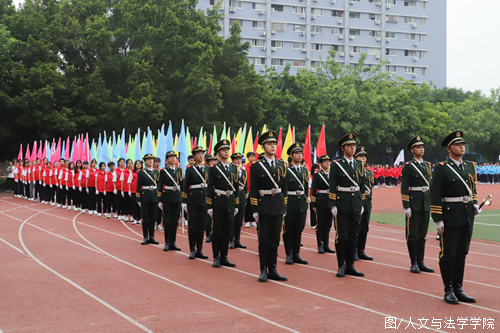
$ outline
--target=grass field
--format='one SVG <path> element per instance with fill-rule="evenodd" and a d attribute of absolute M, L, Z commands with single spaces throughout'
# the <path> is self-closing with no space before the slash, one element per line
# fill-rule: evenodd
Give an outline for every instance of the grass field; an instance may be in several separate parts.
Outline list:
<path fill-rule="evenodd" d="M 500 242 L 500 210 L 485 210 L 480 215 L 476 217 L 474 225 L 473 238 L 490 241 Z M 404 213 L 390 213 L 388 214 L 372 214 L 371 221 L 391 225 L 405 227 L 405 217 Z M 429 227 L 429 231 L 436 232 L 432 218 Z"/>

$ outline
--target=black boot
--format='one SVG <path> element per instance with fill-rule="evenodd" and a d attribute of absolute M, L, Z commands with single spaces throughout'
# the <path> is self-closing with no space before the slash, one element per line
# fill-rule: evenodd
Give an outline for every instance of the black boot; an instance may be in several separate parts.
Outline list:
<path fill-rule="evenodd" d="M 235 249 L 235 241 L 233 240 L 232 239 L 229 245 L 230 250 L 231 249 Z"/>
<path fill-rule="evenodd" d="M 177 226 L 173 226 L 175 227 L 171 227 L 170 237 L 171 236 L 170 250 L 178 251 L 182 251 L 181 250 L 180 248 L 176 246 L 176 242 Z"/>
<path fill-rule="evenodd" d="M 148 239 L 146 238 L 145 237 L 141 243 L 141 245 L 147 245 L 148 243 Z"/>
<path fill-rule="evenodd" d="M 155 237 L 150 237 L 148 241 L 148 243 L 152 244 L 157 245 L 160 243 L 153 238 Z"/>
<path fill-rule="evenodd" d="M 286 259 L 285 263 L 288 265 L 293 265 L 292 250 L 292 236 L 290 233 L 284 232 L 283 235 L 283 240 L 286 257 Z"/>
<path fill-rule="evenodd" d="M 269 271 L 268 275 L 268 279 L 279 281 L 287 281 L 287 278 L 279 274 L 277 270 L 277 253 L 278 249 L 273 247 L 270 247 L 269 252 L 269 265 L 268 267 Z"/>
<path fill-rule="evenodd" d="M 419 267 L 417 263 L 417 248 L 416 241 L 407 241 L 407 245 L 410 258 L 411 262 L 411 265 L 410 272 L 418 274 L 420 271 Z"/>
<path fill-rule="evenodd" d="M 212 247 L 213 258 L 219 258 L 219 262 L 220 262 L 221 252 L 221 248 L 220 237 L 215 234 L 213 234 L 211 238 L 212 242 L 211 241 Z"/>
<path fill-rule="evenodd" d="M 357 247 L 357 243 L 353 242 L 348 242 L 346 248 L 346 268 L 345 273 L 346 275 L 359 276 L 361 277 L 364 276 L 364 273 L 357 271 L 355 267 L 354 266 L 354 258 Z"/>
<path fill-rule="evenodd" d="M 204 234 L 203 232 L 198 234 L 196 244 L 197 242 L 197 249 L 195 255 L 196 258 L 203 259 L 208 259 L 208 256 L 204 255 L 202 251 L 203 247 L 203 242 Z"/>
<path fill-rule="evenodd" d="M 188 239 L 190 248 L 190 252 L 189 259 L 195 259 L 196 256 L 195 253 L 196 235 L 192 232 L 188 232 Z"/>
<path fill-rule="evenodd" d="M 318 253 L 322 254 L 326 253 L 324 251 L 322 239 L 319 231 L 317 226 L 316 228 L 316 237 L 317 241 Z"/>
<path fill-rule="evenodd" d="M 428 267 L 424 264 L 425 246 L 426 240 L 420 240 L 418 241 L 417 242 L 417 262 L 419 269 L 423 272 L 434 273 L 434 269 Z"/>
<path fill-rule="evenodd" d="M 236 264 L 233 263 L 228 260 L 228 256 L 229 238 L 226 237 L 221 239 L 221 264 L 222 266 L 231 267 L 236 267 Z"/>
<path fill-rule="evenodd" d="M 215 257 L 213 263 L 213 267 L 216 268 L 220 268 L 221 266 L 221 261 L 220 257 Z"/>
<path fill-rule="evenodd" d="M 293 257 L 293 263 L 301 264 L 306 265 L 308 264 L 308 261 L 305 260 L 300 257 L 299 253 L 295 254 L 294 252 Z"/>
<path fill-rule="evenodd" d="M 453 285 L 453 268 L 452 263 L 448 262 L 440 261 L 439 265 L 444 286 L 445 293 L 444 297 L 444 301 L 449 304 L 458 304 L 459 302 L 454 292 Z"/>
<path fill-rule="evenodd" d="M 235 241 L 235 248 L 240 248 L 244 249 L 248 247 L 244 245 L 240 242 L 240 240 L 238 239 L 236 240 Z"/>
<path fill-rule="evenodd" d="M 170 240 L 166 240 L 165 245 L 163 249 L 163 251 L 169 251 L 170 249 Z"/>
<path fill-rule="evenodd" d="M 344 277 L 345 275 L 345 243 L 338 241 L 335 245 L 337 254 L 338 270 L 336 276 L 339 277 Z"/>
<path fill-rule="evenodd" d="M 366 255 L 365 251 L 367 236 L 367 232 L 361 232 L 358 237 L 357 252 L 358 258 L 361 260 L 373 260 L 373 258 L 367 255 Z"/>
<path fill-rule="evenodd" d="M 335 251 L 329 247 L 329 231 L 325 229 L 323 233 L 323 248 L 326 254 L 327 253 L 335 253 Z"/>
<path fill-rule="evenodd" d="M 320 254 L 324 254 L 325 252 L 322 244 L 321 244 L 319 245 L 318 246 L 318 253 Z"/>
<path fill-rule="evenodd" d="M 302 264 L 307 266 L 308 262 L 300 257 L 301 237 L 301 232 L 295 232 L 292 238 L 292 259 L 293 263 Z"/>
<path fill-rule="evenodd" d="M 358 250 L 356 247 L 354 257 L 354 261 L 359 261 Z"/>
<path fill-rule="evenodd" d="M 259 244 L 259 253 L 260 271 L 260 275 L 258 279 L 259 282 L 267 282 L 267 274 L 268 258 L 269 254 L 268 253 L 269 249 L 268 246 L 260 246 Z"/>
<path fill-rule="evenodd" d="M 166 251 L 168 251 L 170 248 L 171 238 L 171 228 L 167 227 L 164 223 L 164 233 L 165 245 L 163 250 Z"/>
<path fill-rule="evenodd" d="M 453 287 L 454 293 L 459 302 L 475 303 L 477 302 L 475 298 L 469 296 L 463 292 L 462 288 L 463 280 L 464 276 L 465 262 L 457 262 L 453 264 L 453 273 L 454 277 L 453 282 Z"/>

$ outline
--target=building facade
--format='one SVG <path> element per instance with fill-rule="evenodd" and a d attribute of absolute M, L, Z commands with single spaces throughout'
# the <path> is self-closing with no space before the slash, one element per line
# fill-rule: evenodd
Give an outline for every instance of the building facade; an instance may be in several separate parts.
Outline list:
<path fill-rule="evenodd" d="M 314 71 L 321 59 L 325 60 L 331 47 L 337 51 L 335 61 L 347 64 L 356 64 L 361 53 L 367 53 L 367 64 L 377 64 L 381 61 L 387 61 L 386 70 L 396 75 L 419 83 L 432 81 L 439 88 L 446 86 L 446 0 L 244 0 L 199 0 L 199 8 L 205 10 L 213 6 L 220 1 L 220 10 L 224 15 L 221 33 L 224 37 L 230 36 L 230 26 L 237 21 L 242 28 L 242 40 L 251 44 L 249 59 L 255 66 L 257 72 L 265 72 L 268 66 L 280 72 L 286 64 L 290 64 L 292 74 L 302 67 Z"/>

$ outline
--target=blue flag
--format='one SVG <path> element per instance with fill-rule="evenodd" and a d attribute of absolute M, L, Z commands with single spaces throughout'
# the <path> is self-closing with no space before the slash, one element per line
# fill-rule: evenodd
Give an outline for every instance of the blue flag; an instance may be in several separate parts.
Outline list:
<path fill-rule="evenodd" d="M 141 160 L 141 144 L 140 129 L 138 129 L 138 131 L 136 135 L 135 146 L 135 160 Z"/>
<path fill-rule="evenodd" d="M 166 136 L 165 141 L 166 139 L 166 151 L 169 151 L 174 150 L 174 144 L 172 130 L 172 125 L 170 121 L 169 120 L 169 125 Z"/>
<path fill-rule="evenodd" d="M 179 155 L 179 159 L 181 167 L 181 168 L 185 170 L 188 162 L 188 156 L 186 140 L 186 135 L 184 125 L 184 120 L 182 120 L 181 131 L 178 138 L 177 147 Z"/>

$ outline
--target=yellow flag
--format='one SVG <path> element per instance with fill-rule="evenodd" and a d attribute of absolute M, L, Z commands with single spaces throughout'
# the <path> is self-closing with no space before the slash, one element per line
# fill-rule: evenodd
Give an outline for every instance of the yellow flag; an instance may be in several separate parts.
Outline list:
<path fill-rule="evenodd" d="M 264 151 L 261 145 L 258 145 L 256 153 L 258 155 L 264 152 Z M 265 123 L 262 130 L 263 131 L 259 134 L 261 135 L 266 132 L 267 132 L 267 129 Z"/>
<path fill-rule="evenodd" d="M 253 152 L 253 148 L 252 127 L 250 127 L 248 132 L 246 142 L 244 147 L 244 151 L 243 153 L 246 160 L 247 153 L 252 152 Z"/>
<path fill-rule="evenodd" d="M 178 140 L 178 136 L 176 133 L 174 143 L 174 150 L 177 151 L 176 147 L 177 147 Z"/>
<path fill-rule="evenodd" d="M 242 130 L 241 127 L 240 127 L 237 133 L 236 137 L 235 141 L 236 139 L 236 150 L 238 149 L 238 145 L 241 139 L 241 134 Z"/>
<path fill-rule="evenodd" d="M 286 138 L 283 146 L 282 157 L 281 157 L 284 161 L 288 161 L 288 156 L 289 156 L 286 151 L 293 143 L 293 136 L 290 124 L 288 127 Z"/>

